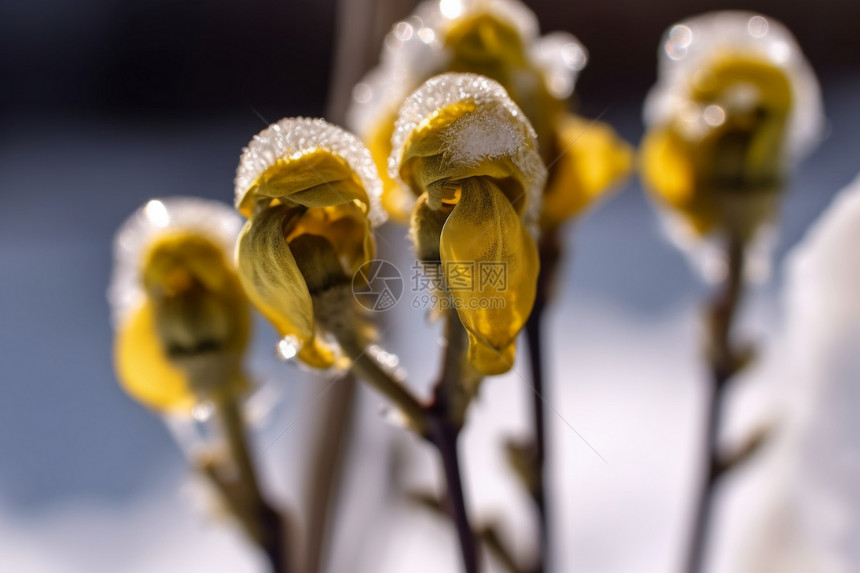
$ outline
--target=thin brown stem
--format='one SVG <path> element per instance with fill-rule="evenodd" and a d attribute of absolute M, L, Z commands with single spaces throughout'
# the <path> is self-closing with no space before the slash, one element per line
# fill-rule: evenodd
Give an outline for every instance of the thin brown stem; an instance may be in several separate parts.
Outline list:
<path fill-rule="evenodd" d="M 356 383 L 352 374 L 346 374 L 336 384 L 329 393 L 328 398 L 318 417 L 318 430 L 315 435 L 314 454 L 309 473 L 306 514 L 306 537 L 304 567 L 305 573 L 319 573 L 325 570 L 331 531 L 331 518 L 336 508 L 337 495 L 349 438 L 349 430 L 352 424 L 356 390 Z"/>
<path fill-rule="evenodd" d="M 521 567 L 514 556 L 503 541 L 495 523 L 490 522 L 476 528 L 474 532 L 475 537 L 490 556 L 494 557 L 503 570 L 509 573 L 526 573 L 526 570 Z M 445 506 L 444 501 L 439 499 L 435 494 L 426 494 L 412 493 L 411 497 L 422 506 L 443 517 L 449 517 L 450 513 Z"/>
<path fill-rule="evenodd" d="M 447 343 L 444 355 L 442 372 L 434 391 L 434 402 L 425 410 L 429 421 L 429 439 L 438 449 L 443 465 L 447 486 L 449 510 L 457 531 L 465 573 L 476 573 L 479 569 L 479 557 L 476 540 L 469 517 L 462 480 L 458 448 L 458 438 L 463 422 L 467 400 L 463 395 L 464 358 L 468 345 L 468 339 L 464 328 L 456 312 L 452 310 L 446 314 L 446 337 Z"/>
<path fill-rule="evenodd" d="M 534 432 L 533 463 L 535 477 L 531 493 L 538 515 L 539 550 L 533 573 L 542 573 L 546 570 L 551 548 L 551 535 L 547 503 L 547 494 L 548 488 L 546 470 L 546 430 L 545 401 L 548 390 L 545 381 L 542 331 L 544 312 L 549 301 L 560 256 L 560 250 L 557 231 L 551 230 L 543 234 L 539 244 L 540 270 L 534 306 L 525 327 L 527 345 L 528 349 L 532 387 L 532 401 Z"/>
<path fill-rule="evenodd" d="M 707 404 L 705 427 L 705 468 L 699 492 L 695 502 L 695 512 L 690 544 L 684 569 L 685 573 L 699 573 L 703 568 L 709 522 L 711 518 L 716 487 L 720 477 L 730 468 L 721 463 L 719 448 L 720 419 L 725 397 L 725 389 L 738 367 L 738 356 L 731 339 L 732 330 L 742 297 L 745 251 L 744 243 L 739 240 L 730 240 L 727 246 L 727 268 L 725 278 L 709 310 L 708 332 L 709 336 L 708 352 L 711 372 L 711 377 L 706 398 Z"/>
<path fill-rule="evenodd" d="M 353 329 L 356 322 L 342 319 L 332 320 L 327 324 L 328 329 L 336 338 L 344 354 L 352 360 L 351 367 L 356 374 L 398 406 L 413 429 L 437 448 L 441 457 L 446 478 L 451 515 L 457 530 L 466 573 L 478 573 L 478 553 L 475 538 L 470 525 L 462 482 L 458 446 L 458 439 L 467 402 L 463 392 L 464 357 L 468 346 L 467 336 L 456 312 L 450 311 L 447 316 L 446 329 L 447 342 L 441 377 L 435 387 L 433 403 L 426 405 L 419 402 L 402 382 L 394 378 L 391 372 L 382 367 L 368 350 L 365 340 Z"/>
<path fill-rule="evenodd" d="M 470 524 L 461 475 L 458 447 L 458 432 L 450 422 L 446 420 L 444 415 L 431 415 L 430 432 L 430 439 L 437 448 L 442 460 L 447 486 L 449 510 L 457 531 L 465 573 L 478 573 L 478 554 L 476 540 Z"/>
<path fill-rule="evenodd" d="M 352 360 L 351 369 L 364 381 L 391 401 L 394 405 L 398 407 L 414 430 L 420 435 L 426 435 L 426 419 L 424 407 L 405 385 L 398 381 L 369 354 L 367 349 L 353 333 L 336 330 L 332 330 L 332 334 L 336 337 L 345 355 Z"/>
<path fill-rule="evenodd" d="M 526 339 L 529 352 L 532 387 L 532 398 L 534 433 L 533 462 L 535 477 L 531 494 L 538 516 L 538 524 L 539 548 L 537 561 L 534 567 L 534 573 L 544 573 L 550 550 L 549 523 L 546 502 L 547 481 L 545 468 L 546 458 L 545 410 L 542 399 L 546 392 L 543 373 L 542 338 L 541 333 L 543 306 L 536 305 L 526 325 Z"/>
<path fill-rule="evenodd" d="M 266 555 L 271 567 L 272 573 L 289 573 L 288 554 L 285 537 L 285 524 L 283 518 L 265 499 L 261 492 L 255 468 L 248 447 L 244 424 L 238 402 L 230 396 L 216 401 L 217 414 L 223 426 L 232 460 L 235 465 L 237 489 L 235 503 L 245 508 L 243 512 L 247 517 L 249 527 L 253 528 L 252 537 Z"/>

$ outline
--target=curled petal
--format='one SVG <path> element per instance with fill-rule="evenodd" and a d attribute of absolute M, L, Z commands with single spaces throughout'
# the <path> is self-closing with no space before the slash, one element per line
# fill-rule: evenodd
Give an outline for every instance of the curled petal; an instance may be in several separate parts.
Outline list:
<path fill-rule="evenodd" d="M 258 134 L 243 151 L 235 178 L 235 203 L 238 210 L 250 217 L 259 203 L 265 206 L 276 200 L 287 199 L 296 204 L 313 207 L 352 203 L 362 210 L 375 225 L 384 222 L 385 216 L 379 202 L 381 185 L 373 159 L 365 146 L 353 135 L 320 119 L 288 118 L 273 124 Z"/>
<path fill-rule="evenodd" d="M 633 155 L 631 147 L 619 137 L 609 125 L 596 121 L 590 121 L 574 115 L 566 115 L 558 122 L 556 136 L 556 151 L 559 155 L 550 166 L 551 177 L 544 194 L 541 216 L 541 227 L 551 228 L 580 213 L 627 177 L 632 167 Z"/>
<path fill-rule="evenodd" d="M 393 221 L 403 224 L 408 222 L 415 197 L 398 181 L 389 176 L 387 168 L 388 158 L 391 152 L 391 139 L 396 118 L 396 112 L 386 116 L 385 120 L 375 125 L 365 138 L 367 144 L 378 170 L 382 184 L 381 204 Z"/>
<path fill-rule="evenodd" d="M 694 198 L 695 180 L 694 165 L 686 147 L 677 135 L 669 129 L 656 129 L 647 133 L 641 145 L 640 168 L 642 177 L 649 189 L 663 201 L 679 211 L 689 212 Z M 711 224 L 694 216 L 693 225 L 699 232 L 705 232 Z"/>
<path fill-rule="evenodd" d="M 183 372 L 169 361 L 157 336 L 153 311 L 150 303 L 144 303 L 127 317 L 117 331 L 114 350 L 117 376 L 124 390 L 135 399 L 153 409 L 169 411 L 188 411 L 197 401 Z"/>
<path fill-rule="evenodd" d="M 299 215 L 284 206 L 272 206 L 262 210 L 246 223 L 238 239 L 236 255 L 240 278 L 247 295 L 255 306 L 275 327 L 282 336 L 292 335 L 301 342 L 299 357 L 312 366 L 321 368 L 329 366 L 332 359 L 329 352 L 317 345 L 314 335 L 313 304 L 310 293 L 284 234 L 285 227 L 290 223 L 289 218 Z"/>
<path fill-rule="evenodd" d="M 539 264 L 535 241 L 499 187 L 488 178 L 469 178 L 462 182 L 462 195 L 443 227 L 440 244 L 441 258 L 447 285 L 463 324 L 470 334 L 470 362 L 480 372 L 488 375 L 505 372 L 512 366 L 515 338 L 527 320 L 534 302 Z M 470 272 L 472 281 L 464 280 L 463 272 Z"/>
<path fill-rule="evenodd" d="M 391 176 L 402 178 L 419 196 L 426 189 L 430 206 L 436 208 L 441 201 L 442 188 L 448 183 L 469 177 L 488 177 L 494 179 L 517 211 L 530 222 L 535 219 L 546 177 L 546 169 L 537 151 L 537 137 L 527 118 L 497 82 L 475 74 L 443 74 L 429 80 L 403 103 L 395 126 L 389 169 Z"/>
<path fill-rule="evenodd" d="M 370 221 L 352 205 L 337 205 L 331 207 L 311 209 L 299 217 L 286 236 L 288 241 L 305 234 L 319 235 L 326 238 L 341 258 L 345 271 L 351 276 L 365 263 L 373 259 L 376 251 Z"/>
<path fill-rule="evenodd" d="M 190 233 L 206 239 L 218 247 L 226 255 L 232 254 L 237 236 L 242 226 L 241 217 L 227 205 L 220 202 L 189 197 L 173 197 L 150 200 L 127 219 L 117 232 L 114 241 L 113 270 L 108 293 L 112 322 L 115 328 L 119 328 L 127 316 L 136 311 L 146 298 L 141 262 L 149 249 L 167 234 Z M 232 261 L 228 255 L 225 260 Z"/>

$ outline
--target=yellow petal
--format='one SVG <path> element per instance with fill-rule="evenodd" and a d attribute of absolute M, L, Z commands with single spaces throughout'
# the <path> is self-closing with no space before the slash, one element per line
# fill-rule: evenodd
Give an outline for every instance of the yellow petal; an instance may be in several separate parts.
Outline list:
<path fill-rule="evenodd" d="M 487 343 L 483 340 L 470 332 L 469 335 L 469 344 L 467 358 L 472 367 L 482 375 L 489 376 L 503 374 L 509 371 L 514 364 L 516 352 L 516 346 L 514 342 L 502 349 L 498 349 Z"/>
<path fill-rule="evenodd" d="M 513 206 L 517 213 L 529 219 L 537 213 L 546 178 L 546 169 L 537 151 L 536 134 L 522 110 L 517 107 L 500 84 L 485 77 L 469 74 L 449 73 L 434 77 L 426 82 L 408 98 L 401 108 L 392 145 L 392 161 L 396 163 L 400 177 L 417 196 L 426 191 L 430 208 L 440 209 L 446 185 L 468 177 L 482 177 L 491 178 Z"/>
<path fill-rule="evenodd" d="M 317 367 L 326 367 L 330 365 L 324 352 L 317 348 L 314 338 L 313 305 L 305 280 L 301 274 L 284 235 L 284 227 L 289 217 L 295 215 L 295 211 L 283 206 L 272 206 L 262 210 L 246 223 L 239 237 L 237 247 L 237 263 L 242 284 L 249 298 L 256 307 L 273 325 L 282 336 L 292 335 L 302 344 L 300 354 L 303 359 L 307 358 L 310 365 Z"/>
<path fill-rule="evenodd" d="M 114 348 L 115 364 L 118 380 L 127 393 L 140 402 L 153 409 L 168 411 L 180 411 L 190 409 L 197 400 L 191 390 L 183 372 L 169 362 L 157 337 L 154 316 L 151 305 L 147 302 L 129 316 L 118 330 Z"/>
<path fill-rule="evenodd" d="M 694 206 L 696 183 L 693 160 L 687 148 L 676 133 L 668 129 L 657 129 L 647 132 L 641 145 L 640 172 L 646 187 L 657 199 L 683 214 L 690 227 L 700 233 L 706 232 L 712 224 Z"/>
<path fill-rule="evenodd" d="M 295 157 L 280 158 L 260 175 L 239 207 L 246 216 L 250 216 L 254 202 L 264 198 L 279 199 L 286 198 L 296 203 L 310 207 L 328 206 L 354 201 L 363 206 L 365 213 L 369 207 L 369 200 L 363 187 L 350 166 L 344 159 L 324 149 L 318 149 Z"/>
<path fill-rule="evenodd" d="M 354 135 L 320 119 L 285 118 L 263 130 L 251 140 L 242 153 L 234 181 L 235 203 L 237 209 L 247 217 L 251 217 L 257 209 L 275 204 L 302 205 L 308 207 L 323 207 L 351 203 L 357 207 L 376 224 L 383 223 L 385 215 L 380 206 L 381 183 L 369 151 Z"/>
<path fill-rule="evenodd" d="M 591 121 L 566 113 L 557 124 L 555 151 L 557 155 L 550 167 L 550 179 L 543 197 L 543 205 L 541 215 L 541 227 L 552 228 L 579 214 L 627 177 L 632 167 L 633 153 L 631 147 L 619 137 L 609 125 L 598 121 Z"/>
<path fill-rule="evenodd" d="M 375 254 L 375 246 L 370 220 L 352 204 L 321 208 L 309 209 L 290 230 L 287 236 L 287 242 L 303 234 L 318 235 L 326 238 L 332 245 L 339 256 L 348 275 L 353 275 L 361 265 L 373 259 Z"/>
<path fill-rule="evenodd" d="M 494 67 L 524 67 L 526 62 L 523 40 L 519 31 L 511 25 L 489 12 L 485 12 L 459 19 L 448 31 L 444 39 L 445 44 L 453 53 L 450 71 L 479 73 L 486 76 L 480 68 L 487 66 Z"/>
<path fill-rule="evenodd" d="M 447 219 L 441 235 L 440 248 L 444 276 L 462 322 L 471 335 L 470 360 L 477 370 L 485 374 L 495 374 L 509 370 L 512 364 L 514 341 L 527 320 L 533 306 L 539 267 L 537 248 L 534 240 L 498 186 L 486 178 L 470 178 L 462 181 L 462 196 Z"/>
<path fill-rule="evenodd" d="M 738 86 L 748 85 L 755 88 L 754 96 L 758 105 L 772 111 L 780 111 L 787 112 L 793 104 L 793 92 L 790 81 L 785 70 L 774 64 L 770 60 L 754 55 L 728 52 L 714 59 L 710 65 L 699 73 L 691 83 L 691 99 L 700 102 L 713 102 Z"/>
<path fill-rule="evenodd" d="M 414 199 L 411 195 L 410 191 L 389 176 L 387 163 L 391 150 L 391 139 L 394 129 L 394 125 L 396 118 L 396 112 L 389 115 L 375 127 L 366 138 L 366 143 L 379 173 L 383 185 L 382 189 L 381 202 L 383 207 L 389 215 L 391 219 L 400 224 L 408 223 Z"/>

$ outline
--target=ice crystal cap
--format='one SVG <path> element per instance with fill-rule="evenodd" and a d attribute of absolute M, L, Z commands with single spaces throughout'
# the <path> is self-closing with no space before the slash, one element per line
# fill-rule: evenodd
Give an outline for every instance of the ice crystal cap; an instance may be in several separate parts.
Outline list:
<path fill-rule="evenodd" d="M 132 214 L 119 229 L 114 240 L 114 261 L 113 272 L 108 292 L 112 323 L 116 329 L 145 299 L 140 263 L 144 254 L 153 243 L 166 232 L 189 232 L 203 236 L 222 249 L 227 262 L 233 260 L 232 254 L 242 223 L 241 217 L 229 206 L 217 201 L 188 197 L 173 197 L 161 199 L 152 199 Z"/>
<path fill-rule="evenodd" d="M 547 175 L 546 169 L 536 151 L 537 137 L 529 121 L 498 83 L 485 77 L 473 74 L 458 74 L 450 73 L 434 77 L 426 82 L 404 102 L 395 125 L 392 141 L 392 153 L 389 159 L 389 176 L 398 179 L 406 148 L 414 134 L 448 108 L 463 103 L 475 105 L 474 111 L 468 111 L 446 126 L 442 126 L 445 145 L 443 156 L 446 161 L 466 165 L 476 165 L 485 160 L 508 158 L 520 172 L 518 179 L 523 183 L 523 211 L 528 222 L 534 222 L 540 203 L 540 198 Z"/>
<path fill-rule="evenodd" d="M 800 159 L 810 151 L 819 140 L 824 122 L 820 91 L 816 78 L 792 34 L 781 24 L 774 19 L 750 12 L 726 11 L 705 14 L 678 23 L 671 27 L 664 36 L 659 53 L 659 80 L 646 99 L 644 118 L 646 125 L 652 127 L 667 124 L 689 100 L 690 83 L 698 71 L 713 64 L 715 58 L 738 55 L 757 58 L 783 71 L 790 82 L 792 93 L 792 106 L 789 116 L 787 150 L 790 159 Z"/>
<path fill-rule="evenodd" d="M 364 207 L 373 226 L 381 224 L 387 218 L 380 204 L 382 184 L 370 153 L 361 141 L 350 133 L 321 119 L 297 118 L 285 118 L 271 125 L 257 134 L 243 150 L 235 178 L 235 206 L 247 215 L 251 210 L 261 184 L 261 178 L 280 162 L 301 161 L 310 173 L 300 182 L 296 182 L 296 191 L 302 191 L 301 185 L 314 186 L 327 185 L 331 188 L 332 182 L 327 179 L 329 173 L 322 173 L 316 169 L 310 155 L 323 151 L 343 161 L 358 179 L 370 203 Z"/>

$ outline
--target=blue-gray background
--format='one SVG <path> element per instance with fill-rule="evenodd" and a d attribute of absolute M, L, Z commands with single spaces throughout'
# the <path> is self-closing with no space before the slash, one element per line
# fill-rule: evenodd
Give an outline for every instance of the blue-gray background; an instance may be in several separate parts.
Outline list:
<path fill-rule="evenodd" d="M 124 500 L 134 496 L 166 461 L 181 456 L 162 424 L 117 389 L 111 362 L 112 335 L 104 293 L 109 279 L 112 234 L 125 217 L 150 197 L 183 194 L 231 200 L 233 174 L 241 146 L 268 121 L 291 115 L 324 114 L 335 35 L 335 7 L 332 2 L 186 2 L 85 0 L 76 2 L 3 0 L 0 6 L 0 254 L 0 502 L 15 515 L 41 514 L 71 499 Z M 858 68 L 860 3 L 834 0 L 812 3 L 742 2 L 731 6 L 757 9 L 784 20 L 795 32 L 821 78 L 830 131 L 822 146 L 798 171 L 786 201 L 777 261 L 860 167 L 860 72 Z M 580 111 L 589 116 L 600 114 L 634 145 L 641 138 L 640 104 L 653 78 L 656 48 L 662 29 L 683 16 L 723 6 L 718 2 L 663 2 L 659 8 L 627 0 L 594 3 L 534 2 L 544 30 L 568 29 L 588 46 L 593 58 L 579 82 Z M 576 268 L 563 296 L 597 293 L 630 311 L 647 317 L 677 303 L 695 304 L 704 291 L 679 253 L 663 239 L 657 220 L 635 179 L 577 228 Z M 392 13 L 403 16 L 409 8 L 394 7 Z M 769 288 L 778 288 L 779 272 Z M 368 21 L 378 29 L 387 23 Z"/>

